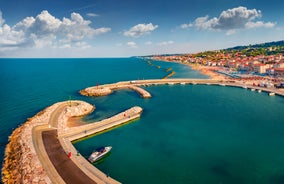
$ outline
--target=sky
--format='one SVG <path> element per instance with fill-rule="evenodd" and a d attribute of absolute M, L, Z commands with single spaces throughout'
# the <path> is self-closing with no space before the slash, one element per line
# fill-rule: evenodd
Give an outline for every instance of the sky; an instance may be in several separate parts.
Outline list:
<path fill-rule="evenodd" d="M 0 58 L 68 58 L 77 57 L 81 58 L 100 57 L 125 57 L 158 54 L 193 53 L 210 50 L 216 50 L 241 45 L 245 45 L 275 41 L 284 40 L 284 0 L 272 0 L 266 1 L 252 0 L 141 0 L 42 0 L 0 0 Z"/>

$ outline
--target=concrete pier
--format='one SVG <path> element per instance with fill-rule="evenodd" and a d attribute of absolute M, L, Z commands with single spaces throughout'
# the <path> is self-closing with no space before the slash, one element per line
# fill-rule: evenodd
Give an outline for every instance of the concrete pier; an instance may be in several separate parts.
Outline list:
<path fill-rule="evenodd" d="M 61 138 L 65 138 L 69 140 L 70 141 L 74 141 L 74 140 L 83 138 L 94 134 L 108 130 L 126 123 L 136 119 L 139 118 L 143 110 L 141 107 L 136 106 L 109 118 L 96 122 L 90 123 L 88 124 L 75 127 L 69 128 L 57 135 Z"/>
<path fill-rule="evenodd" d="M 182 84 L 180 85 L 190 84 L 197 85 L 195 84 L 215 85 L 224 86 L 228 86 L 246 88 L 252 88 L 264 91 L 268 93 L 270 93 L 271 92 L 281 96 L 284 96 L 284 91 L 279 89 L 273 88 L 267 88 L 244 84 L 239 81 L 236 81 L 232 79 L 225 80 L 207 79 L 199 79 L 179 78 L 175 78 L 173 79 L 153 79 L 145 80 L 127 81 L 119 82 L 111 84 L 107 84 L 99 86 L 93 87 L 89 87 L 85 89 L 80 91 L 81 95 L 92 96 L 93 91 L 95 94 L 95 88 L 99 89 L 102 88 L 108 88 L 117 90 L 122 89 L 128 88 L 134 90 L 138 93 L 141 94 L 142 97 L 146 98 L 150 98 L 151 94 L 144 89 L 139 86 L 161 85 L 165 85 L 165 84 L 169 85 Z M 103 94 L 106 95 L 108 94 Z"/>
<path fill-rule="evenodd" d="M 128 85 L 128 88 L 133 90 L 140 94 L 143 98 L 151 98 L 151 94 L 142 88 L 138 87 L 134 85 L 130 85 L 129 87 Z"/>
<path fill-rule="evenodd" d="M 81 155 L 77 151 L 74 147 L 71 141 L 95 134 L 99 132 L 108 130 L 139 118 L 142 112 L 142 108 L 137 106 L 131 108 L 106 119 L 93 123 L 75 127 L 68 127 L 67 122 L 70 117 L 82 116 L 88 114 L 94 110 L 94 106 L 82 101 L 67 101 L 57 103 L 47 108 L 40 112 L 14 131 L 7 146 L 5 153 L 5 162 L 2 171 L 2 179 L 3 183 L 54 183 L 61 184 L 68 183 L 73 184 L 81 183 L 116 184 L 120 183 L 96 168 Z"/>
<path fill-rule="evenodd" d="M 60 178 L 54 173 L 49 176 L 57 176 L 51 180 L 58 182 L 59 184 L 62 178 L 69 183 L 76 183 L 77 179 L 70 180 L 74 175 L 73 171 L 78 170 L 77 174 L 79 178 L 81 177 L 80 183 L 90 183 L 91 180 L 94 183 L 110 183 L 115 184 L 120 183 L 113 179 L 102 172 L 96 168 L 83 157 L 78 154 L 71 141 L 85 137 L 116 127 L 133 120 L 139 118 L 141 114 L 143 109 L 141 107 L 135 106 L 125 111 L 106 119 L 96 122 L 76 127 L 69 128 L 67 127 L 61 128 L 57 127 L 57 142 L 59 149 L 65 151 L 61 151 L 61 154 L 57 154 L 56 159 L 53 158 L 54 153 L 50 155 L 48 153 L 52 149 L 46 151 L 49 156 L 50 160 L 57 160 L 52 164 L 54 165 L 58 162 L 60 155 L 64 163 L 69 162 L 68 167 L 56 167 L 56 171 L 61 176 Z M 65 109 L 61 106 L 57 108 L 58 112 L 54 112 L 53 115 L 62 119 L 62 113 L 70 113 L 72 107 L 69 107 L 65 105 Z M 71 153 L 72 157 L 66 160 L 66 152 Z M 54 122 L 54 117 L 49 118 Z M 61 122 L 57 120 L 58 126 Z M 44 144 L 45 147 L 51 144 Z M 37 145 L 42 147 L 44 145 Z M 55 169 L 50 170 L 54 172 Z M 77 109 L 74 106 L 73 109 Z M 49 122 L 55 124 L 57 123 L 51 122 Z M 48 131 L 54 131 L 53 129 Z"/>
<path fill-rule="evenodd" d="M 130 83 L 132 82 L 130 80 L 127 84 L 123 83 L 119 84 L 121 83 L 110 84 L 104 85 L 99 86 L 89 87 L 85 89 L 80 91 L 80 94 L 86 96 L 105 96 L 111 94 L 114 90 L 129 89 L 136 91 L 141 97 L 146 98 L 150 98 L 151 96 L 152 95 L 145 90 L 144 89 Z"/>

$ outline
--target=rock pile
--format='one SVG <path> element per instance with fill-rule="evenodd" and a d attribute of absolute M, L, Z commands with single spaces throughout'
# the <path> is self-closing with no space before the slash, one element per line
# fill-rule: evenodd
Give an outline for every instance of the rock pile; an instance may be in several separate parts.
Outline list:
<path fill-rule="evenodd" d="M 2 182 L 7 184 L 14 183 L 38 183 L 40 184 L 51 183 L 37 156 L 37 155 L 33 146 L 32 137 L 32 128 L 37 125 L 46 124 L 48 121 L 48 117 L 56 105 L 48 108 L 40 112 L 32 118 L 28 119 L 28 121 L 21 126 L 14 130 L 12 134 L 9 138 L 9 142 L 5 150 L 5 156 L 4 163 L 2 169 Z"/>
<path fill-rule="evenodd" d="M 2 182 L 6 184 L 19 183 L 46 184 L 51 182 L 38 157 L 35 150 L 33 142 L 32 134 L 33 128 L 39 125 L 47 125 L 50 117 L 53 111 L 61 105 L 68 102 L 59 102 L 45 109 L 37 114 L 33 117 L 28 119 L 23 125 L 14 130 L 12 134 L 9 138 L 9 142 L 6 147 L 5 152 L 5 156 L 3 165 L 2 170 Z M 65 110 L 60 116 L 58 122 L 58 131 L 63 131 L 66 126 L 66 123 L 69 117 L 74 116 L 81 116 L 89 113 L 93 111 L 94 107 L 86 102 L 78 101 L 72 101 L 69 107 L 67 104 Z"/>
<path fill-rule="evenodd" d="M 65 111 L 61 114 L 58 120 L 58 134 L 59 134 L 63 133 L 68 132 L 69 128 L 67 125 L 68 119 L 71 117 L 77 117 L 86 115 L 94 111 L 95 107 L 94 106 L 89 104 L 85 102 L 79 101 L 81 102 L 75 101 L 71 105 L 66 107 Z"/>
<path fill-rule="evenodd" d="M 105 96 L 111 94 L 113 91 L 108 87 L 91 87 L 80 91 L 80 94 L 84 96 Z"/>

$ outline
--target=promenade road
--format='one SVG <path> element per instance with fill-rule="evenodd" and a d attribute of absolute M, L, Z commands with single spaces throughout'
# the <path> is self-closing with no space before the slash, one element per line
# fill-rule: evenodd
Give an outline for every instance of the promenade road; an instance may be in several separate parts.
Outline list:
<path fill-rule="evenodd" d="M 89 178 L 72 160 L 68 157 L 57 138 L 57 130 L 50 130 L 46 131 L 42 131 L 42 137 L 45 148 L 49 158 L 58 173 L 64 181 L 65 183 L 70 184 L 78 184 L 82 183 L 87 184 L 96 184 L 96 182 Z"/>

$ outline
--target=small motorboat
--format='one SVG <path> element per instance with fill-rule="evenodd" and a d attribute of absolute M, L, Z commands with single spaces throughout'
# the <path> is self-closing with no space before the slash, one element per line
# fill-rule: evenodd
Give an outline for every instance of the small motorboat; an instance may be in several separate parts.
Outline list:
<path fill-rule="evenodd" d="M 111 146 L 106 146 L 108 147 L 102 147 L 98 148 L 94 151 L 93 152 L 89 157 L 88 159 L 91 163 L 95 162 L 99 160 L 105 156 L 108 154 L 106 153 L 109 153 L 112 148 Z"/>
<path fill-rule="evenodd" d="M 270 91 L 269 96 L 274 96 L 276 94 L 272 92 L 271 93 Z"/>

